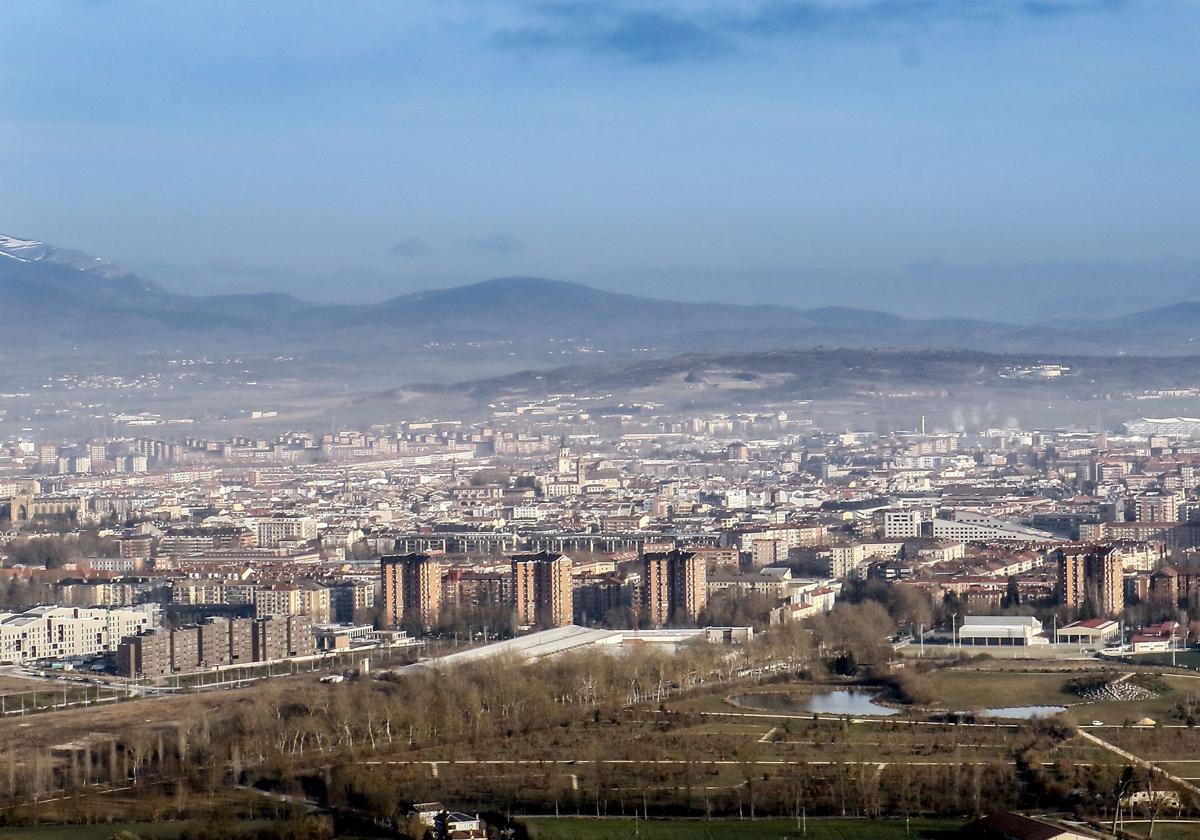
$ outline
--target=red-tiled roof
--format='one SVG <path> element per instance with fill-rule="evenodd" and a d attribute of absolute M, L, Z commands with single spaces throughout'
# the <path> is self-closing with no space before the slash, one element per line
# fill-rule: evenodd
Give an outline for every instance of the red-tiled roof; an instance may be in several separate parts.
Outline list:
<path fill-rule="evenodd" d="M 1067 829 L 1013 812 L 1002 812 L 983 817 L 974 824 L 986 836 L 1004 837 L 1008 840 L 1052 840 L 1068 833 Z"/>

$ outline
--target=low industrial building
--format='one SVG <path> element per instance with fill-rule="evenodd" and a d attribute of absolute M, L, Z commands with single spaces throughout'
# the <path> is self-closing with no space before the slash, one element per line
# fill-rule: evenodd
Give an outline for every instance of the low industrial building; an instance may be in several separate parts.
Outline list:
<path fill-rule="evenodd" d="M 1146 626 L 1129 639 L 1134 654 L 1170 651 L 1174 647 L 1179 626 L 1176 622 L 1168 620 L 1156 625 Z"/>
<path fill-rule="evenodd" d="M 351 650 L 355 648 L 375 646 L 386 642 L 397 645 L 417 642 L 409 639 L 407 631 L 393 631 L 387 634 L 375 630 L 371 624 L 360 625 L 350 624 L 325 624 L 313 626 L 316 649 L 323 652 Z"/>
<path fill-rule="evenodd" d="M 505 656 L 531 661 L 586 649 L 595 649 L 619 653 L 652 644 L 659 649 L 675 652 L 681 645 L 702 642 L 721 644 L 739 644 L 749 642 L 753 637 L 753 629 L 749 627 L 721 627 L 633 630 L 610 630 L 569 625 L 533 633 L 410 665 L 398 670 L 422 668 L 445 668 Z"/>
<path fill-rule="evenodd" d="M 1056 633 L 1056 641 L 1060 644 L 1070 644 L 1093 648 L 1103 647 L 1113 641 L 1119 640 L 1120 634 L 1120 624 L 1116 620 L 1108 619 L 1091 619 L 1072 622 L 1058 629 Z"/>
<path fill-rule="evenodd" d="M 966 616 L 957 633 L 958 644 L 965 646 L 1029 646 L 1047 643 L 1041 622 L 1032 616 Z"/>

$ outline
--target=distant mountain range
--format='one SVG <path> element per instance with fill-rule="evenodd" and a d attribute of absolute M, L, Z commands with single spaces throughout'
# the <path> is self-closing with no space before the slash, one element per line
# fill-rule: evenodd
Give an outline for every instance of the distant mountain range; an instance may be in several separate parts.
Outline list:
<path fill-rule="evenodd" d="M 219 349 L 238 352 L 354 349 L 358 352 L 403 352 L 406 348 L 431 343 L 501 342 L 525 350 L 553 344 L 590 347 L 614 355 L 651 351 L 659 354 L 834 347 L 918 349 L 959 348 L 991 352 L 1183 355 L 1195 352 L 1200 331 L 1200 303 L 1188 303 L 1092 322 L 1063 319 L 1031 327 L 987 319 L 912 319 L 864 309 L 688 303 L 613 293 L 569 282 L 523 277 L 501 278 L 458 287 L 412 293 L 371 305 L 316 305 L 286 294 L 191 296 L 174 293 L 96 257 L 33 240 L 0 236 L 0 327 L 9 339 L 9 349 L 52 356 L 74 347 L 101 353 Z"/>

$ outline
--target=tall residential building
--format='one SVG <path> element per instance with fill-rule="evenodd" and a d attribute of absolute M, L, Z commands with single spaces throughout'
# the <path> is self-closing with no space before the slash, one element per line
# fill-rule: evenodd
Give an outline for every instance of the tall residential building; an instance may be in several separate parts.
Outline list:
<path fill-rule="evenodd" d="M 1078 609 L 1090 603 L 1100 615 L 1107 616 L 1119 615 L 1124 609 L 1123 565 L 1121 556 L 1110 547 L 1092 546 L 1068 546 L 1055 551 L 1058 570 L 1056 592 L 1059 602 L 1066 606 Z"/>
<path fill-rule="evenodd" d="M 372 609 L 375 604 L 375 584 L 368 580 L 348 580 L 335 583 L 329 587 L 330 619 L 339 623 L 352 623 L 362 612 Z"/>
<path fill-rule="evenodd" d="M 58 452 L 59 448 L 57 444 L 49 443 L 40 443 L 37 449 L 39 466 L 43 472 L 56 468 L 58 461 Z"/>
<path fill-rule="evenodd" d="M 883 535 L 884 539 L 901 539 L 918 538 L 922 536 L 923 523 L 926 521 L 925 512 L 919 509 L 902 509 L 884 511 Z"/>
<path fill-rule="evenodd" d="M 404 623 L 418 623 L 428 628 L 436 622 L 441 598 L 441 568 L 437 560 L 429 555 L 412 553 L 403 555 L 389 555 L 381 558 L 381 569 L 384 604 L 384 619 L 387 624 L 394 627 Z"/>
<path fill-rule="evenodd" d="M 1137 522 L 1179 522 L 1180 497 L 1173 493 L 1147 493 L 1138 496 L 1135 501 L 1135 513 Z"/>
<path fill-rule="evenodd" d="M 307 580 L 296 584 L 277 584 L 260 586 L 254 593 L 254 601 L 257 617 L 265 617 L 275 615 L 306 615 L 315 623 L 324 623 L 330 621 L 330 589 Z"/>
<path fill-rule="evenodd" d="M 1172 565 L 1164 566 L 1150 575 L 1149 580 L 1150 591 L 1162 594 L 1171 605 L 1189 601 L 1200 592 L 1200 564 L 1186 564 L 1177 566 Z"/>
<path fill-rule="evenodd" d="M 212 667 L 228 665 L 232 663 L 231 652 L 231 629 L 232 623 L 228 618 L 214 617 L 198 626 L 199 636 L 199 663 L 201 667 Z"/>
<path fill-rule="evenodd" d="M 196 626 L 171 629 L 170 634 L 170 646 L 171 664 L 173 672 L 188 672 L 195 671 L 200 665 L 200 629 Z"/>
<path fill-rule="evenodd" d="M 171 633 L 167 630 L 159 630 L 128 637 L 122 640 L 118 648 L 116 657 L 118 674 L 125 677 L 157 677 L 171 674 Z"/>
<path fill-rule="evenodd" d="M 514 555 L 512 559 L 513 594 L 518 625 L 540 625 L 544 627 L 557 627 L 571 624 L 573 619 L 572 560 L 567 556 L 552 552 L 541 552 Z"/>
<path fill-rule="evenodd" d="M 670 624 L 685 624 L 694 622 L 705 605 L 707 596 L 706 564 L 703 558 L 694 552 L 676 549 L 668 552 L 652 552 L 644 555 L 643 603 L 645 624 L 652 626 L 662 626 Z"/>
<path fill-rule="evenodd" d="M 451 569 L 443 579 L 443 603 L 461 608 L 505 604 L 513 604 L 513 574 L 509 573 L 456 569 Z"/>

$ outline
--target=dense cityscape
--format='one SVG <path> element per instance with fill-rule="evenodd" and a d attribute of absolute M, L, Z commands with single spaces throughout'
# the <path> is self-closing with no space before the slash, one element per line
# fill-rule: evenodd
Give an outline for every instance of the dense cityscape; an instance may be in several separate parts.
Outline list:
<path fill-rule="evenodd" d="M 1182 701 L 1162 719 L 1137 723 L 1137 703 L 1179 689 L 1117 673 L 1124 664 L 1200 666 L 1195 603 L 1200 594 L 1200 419 L 1132 419 L 1120 430 L 986 429 L 974 434 L 924 431 L 925 418 L 892 433 L 824 431 L 800 405 L 767 413 L 693 415 L 589 413 L 567 394 L 557 401 L 518 406 L 485 422 L 411 421 L 359 431 L 284 433 L 269 439 L 127 438 L 55 441 L 20 438 L 7 442 L 0 485 L 5 519 L 0 657 L 5 663 L 4 715 L 55 714 L 148 698 L 260 689 L 308 673 L 326 683 L 387 679 L 592 655 L 664 656 L 684 662 L 700 644 L 730 662 L 719 685 L 770 684 L 784 673 L 821 671 L 864 686 L 867 714 L 945 709 L 953 723 L 1066 711 L 1095 731 L 1191 723 L 1194 700 Z M 938 691 L 938 670 L 982 654 L 998 680 L 1021 681 L 1033 660 L 1085 683 L 1072 701 L 999 708 L 1006 691 L 969 697 L 956 708 Z M 763 690 L 735 697 L 733 708 L 820 712 L 821 691 L 814 688 L 809 699 Z M 25 773 L 11 779 L 9 795 L 39 797 L 77 783 L 54 750 L 37 789 L 24 788 Z M 1122 720 L 1094 720 L 1087 699 L 1131 702 Z M 781 659 L 777 639 L 791 626 L 803 636 Z M 1158 765 L 1147 767 L 1188 790 L 1191 783 Z M 453 812 L 481 837 L 487 821 Z M 1117 739 L 1098 742 L 1119 757 Z M 676 679 L 666 693 L 689 692 Z M 1171 790 L 1173 814 L 1184 806 Z"/>
<path fill-rule="evenodd" d="M 194 0 L 8 0 L 0 21 L 0 517 L 0 840 L 1200 840 L 1200 125 L 1200 4 L 1191 0 Z"/>

